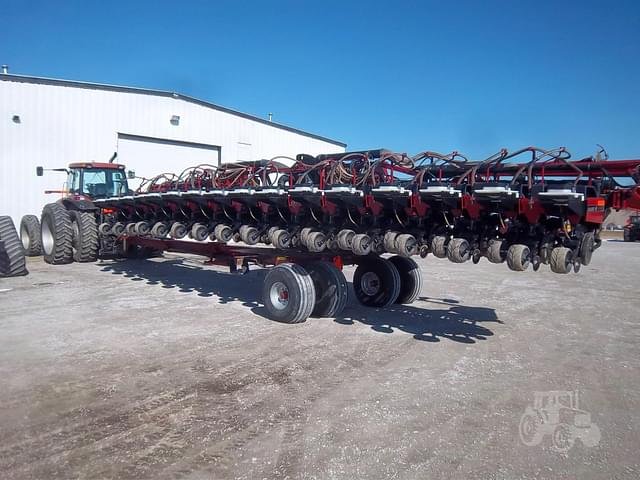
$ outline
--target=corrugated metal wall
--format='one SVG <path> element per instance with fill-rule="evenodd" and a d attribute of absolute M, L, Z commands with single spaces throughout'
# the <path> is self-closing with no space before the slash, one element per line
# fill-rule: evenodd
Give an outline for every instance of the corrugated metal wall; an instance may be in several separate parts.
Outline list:
<path fill-rule="evenodd" d="M 271 158 L 277 155 L 294 156 L 299 153 L 311 154 L 341 152 L 345 149 L 333 143 L 306 136 L 181 99 L 146 94 L 0 80 L 0 215 L 11 215 L 17 224 L 23 215 L 29 213 L 39 215 L 43 205 L 57 199 L 57 195 L 43 195 L 45 189 L 60 189 L 65 179 L 64 173 L 46 172 L 44 177 L 35 176 L 36 165 L 48 168 L 63 167 L 72 162 L 85 161 L 107 161 L 118 148 L 118 134 L 132 135 L 220 146 L 222 162 L 235 161 L 249 156 L 254 159 Z M 157 165 L 153 158 L 140 158 L 126 165 L 137 172 L 173 171 L 171 165 Z M 180 117 L 179 125 L 174 125 L 169 121 L 174 114 Z"/>

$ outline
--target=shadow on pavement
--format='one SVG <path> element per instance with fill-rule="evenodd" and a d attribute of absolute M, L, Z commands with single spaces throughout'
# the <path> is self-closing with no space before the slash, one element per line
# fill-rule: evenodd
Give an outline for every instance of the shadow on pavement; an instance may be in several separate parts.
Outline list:
<path fill-rule="evenodd" d="M 492 331 L 479 323 L 488 322 L 502 323 L 492 308 L 460 305 L 457 300 L 420 297 L 411 305 L 393 305 L 384 309 L 367 308 L 358 304 L 350 287 L 350 297 L 346 309 L 334 321 L 342 325 L 352 325 L 356 322 L 370 326 L 374 331 L 382 333 L 392 333 L 398 331 L 412 334 L 415 339 L 430 342 L 438 342 L 442 338 L 464 343 L 473 343 L 493 335 Z M 253 313 L 266 318 L 266 311 L 260 302 L 262 281 L 266 271 L 262 269 L 253 270 L 245 275 L 234 275 L 195 265 L 180 259 L 165 259 L 160 261 L 140 260 L 120 260 L 104 262 L 99 265 L 103 271 L 122 276 L 133 281 L 143 281 L 150 285 L 159 285 L 163 288 L 177 288 L 180 293 L 195 293 L 203 297 L 217 297 L 220 304 L 238 301 L 244 306 L 251 308 Z M 435 305 L 440 308 L 428 308 Z"/>

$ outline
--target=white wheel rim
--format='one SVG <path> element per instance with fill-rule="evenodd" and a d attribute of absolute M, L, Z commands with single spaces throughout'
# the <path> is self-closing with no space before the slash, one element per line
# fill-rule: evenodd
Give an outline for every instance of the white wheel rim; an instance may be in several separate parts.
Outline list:
<path fill-rule="evenodd" d="M 42 246 L 44 251 L 46 255 L 50 255 L 53 251 L 54 247 L 54 238 L 50 228 L 49 222 L 46 219 L 42 224 L 41 237 L 42 235 Z"/>
<path fill-rule="evenodd" d="M 273 284 L 270 289 L 269 295 L 270 301 L 273 306 L 276 310 L 282 310 L 286 308 L 289 302 L 289 291 L 287 287 L 284 283 L 278 281 Z"/>
<path fill-rule="evenodd" d="M 20 233 L 21 239 L 22 244 L 24 249 L 27 250 L 30 248 L 30 239 L 28 233 L 28 232 L 25 226 L 23 226 Z"/>
<path fill-rule="evenodd" d="M 368 296 L 376 295 L 380 290 L 381 286 L 380 278 L 376 273 L 372 272 L 367 272 L 362 275 L 360 282 L 361 290 Z"/>

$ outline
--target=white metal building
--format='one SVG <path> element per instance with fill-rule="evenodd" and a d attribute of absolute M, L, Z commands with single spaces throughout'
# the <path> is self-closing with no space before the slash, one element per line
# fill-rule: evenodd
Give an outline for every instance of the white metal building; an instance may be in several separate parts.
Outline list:
<path fill-rule="evenodd" d="M 178 172 L 190 166 L 244 160 L 268 159 L 280 155 L 292 157 L 299 153 L 311 154 L 344 152 L 346 144 L 176 93 L 143 89 L 0 73 L 0 215 L 11 215 L 17 225 L 24 214 L 31 213 L 39 216 L 43 205 L 56 200 L 60 195 L 45 195 L 44 190 L 60 190 L 66 178 L 64 173 L 46 172 L 44 177 L 36 177 L 36 167 L 52 168 L 65 167 L 70 163 L 87 161 L 108 162 L 117 152 L 117 163 L 123 163 L 138 176 L 149 177 L 164 172 Z"/>

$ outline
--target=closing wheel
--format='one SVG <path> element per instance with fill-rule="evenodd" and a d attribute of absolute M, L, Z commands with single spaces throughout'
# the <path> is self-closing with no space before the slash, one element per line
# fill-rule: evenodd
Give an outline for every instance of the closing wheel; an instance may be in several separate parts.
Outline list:
<path fill-rule="evenodd" d="M 595 237 L 593 232 L 588 232 L 583 235 L 580 246 L 580 259 L 582 264 L 586 266 L 590 264 L 593 252 L 595 248 Z"/>
<path fill-rule="evenodd" d="M 169 231 L 169 229 L 167 223 L 163 222 L 158 222 L 153 225 L 153 226 L 151 230 L 151 235 L 156 238 L 164 238 L 168 235 Z"/>
<path fill-rule="evenodd" d="M 291 238 L 289 234 L 286 230 L 281 229 L 277 229 L 272 235 L 271 239 L 273 244 L 275 248 L 280 249 L 285 249 L 290 246 Z"/>
<path fill-rule="evenodd" d="M 528 246 L 521 244 L 514 244 L 509 247 L 507 254 L 507 262 L 508 266 L 511 270 L 518 271 L 525 271 L 528 267 L 530 263 L 530 250 Z"/>
<path fill-rule="evenodd" d="M 323 251 L 326 247 L 326 235 L 322 232 L 312 232 L 307 235 L 306 242 L 307 247 L 310 252 L 318 253 Z"/>
<path fill-rule="evenodd" d="M 343 250 L 352 250 L 352 244 L 353 238 L 355 235 L 355 231 L 347 229 L 342 229 L 344 230 L 340 230 L 336 237 L 337 243 L 339 248 Z"/>
<path fill-rule="evenodd" d="M 180 239 L 184 238 L 187 234 L 188 233 L 187 228 L 183 223 L 178 222 L 174 222 L 171 226 L 170 231 L 170 236 L 175 239 Z"/>
<path fill-rule="evenodd" d="M 199 241 L 203 241 L 207 240 L 209 233 L 208 227 L 201 223 L 195 223 L 191 229 L 191 235 L 194 240 Z"/>
<path fill-rule="evenodd" d="M 222 224 L 218 224 L 214 229 L 214 235 L 216 239 L 220 242 L 226 243 L 230 241 L 233 235 L 232 229 L 228 225 Z"/>
<path fill-rule="evenodd" d="M 41 255 L 42 248 L 41 239 L 41 232 L 40 223 L 38 217 L 34 215 L 26 215 L 22 217 L 20 227 L 20 237 L 23 247 L 25 255 L 30 256 L 36 256 Z"/>
<path fill-rule="evenodd" d="M 555 273 L 563 274 L 567 274 L 571 272 L 574 263 L 572 258 L 574 257 L 573 252 L 569 248 L 563 247 L 556 247 L 551 251 L 550 260 L 550 264 L 551 270 Z"/>
<path fill-rule="evenodd" d="M 148 235 L 150 231 L 151 227 L 151 225 L 146 221 L 140 221 L 135 224 L 135 233 L 139 235 Z"/>
<path fill-rule="evenodd" d="M 258 229 L 252 226 L 244 225 L 239 230 L 241 240 L 248 245 L 254 245 L 258 243 L 260 239 L 260 235 Z"/>
<path fill-rule="evenodd" d="M 469 242 L 463 238 L 453 238 L 447 246 L 447 256 L 450 261 L 454 263 L 463 263 L 469 260 L 472 252 Z"/>
<path fill-rule="evenodd" d="M 396 250 L 394 252 L 404 257 L 409 257 L 418 253 L 418 244 L 416 239 L 413 235 L 407 234 L 401 234 L 396 237 L 395 244 Z"/>
<path fill-rule="evenodd" d="M 393 256 L 388 260 L 395 266 L 398 271 L 400 279 L 400 291 L 395 303 L 400 304 L 409 304 L 413 303 L 420 293 L 422 286 L 422 277 L 419 265 L 412 259 L 400 256 Z"/>
<path fill-rule="evenodd" d="M 315 317 L 334 317 L 339 316 L 346 304 L 348 293 L 348 285 L 345 277 L 342 271 L 332 263 L 327 261 L 319 261 L 303 265 L 305 269 L 309 272 L 313 281 L 316 294 L 315 305 L 311 315 Z"/>
<path fill-rule="evenodd" d="M 447 258 L 447 247 L 446 249 L 447 237 L 445 236 L 434 236 L 431 242 L 431 250 L 434 255 L 438 258 Z"/>
<path fill-rule="evenodd" d="M 94 213 L 90 212 L 70 211 L 69 214 L 71 219 L 72 233 L 72 248 L 74 261 L 79 262 L 93 262 L 97 260 L 98 247 L 99 245 L 96 221 Z"/>
<path fill-rule="evenodd" d="M 366 234 L 358 234 L 353 236 L 352 243 L 352 252 L 356 255 L 364 256 L 370 254 L 373 244 L 372 239 Z"/>
<path fill-rule="evenodd" d="M 72 237 L 72 228 L 69 213 L 63 205 L 59 203 L 46 204 L 43 210 L 41 220 L 42 243 L 44 260 L 50 264 L 66 264 L 73 262 Z"/>
<path fill-rule="evenodd" d="M 489 262 L 497 264 L 502 263 L 506 260 L 507 254 L 506 241 L 502 239 L 494 239 L 489 241 L 486 255 Z"/>
<path fill-rule="evenodd" d="M 358 300 L 365 306 L 383 308 L 393 304 L 399 296 L 401 284 L 398 270 L 392 262 L 376 256 L 369 256 L 362 260 L 356 269 L 353 279 L 353 285 L 355 294 Z"/>
<path fill-rule="evenodd" d="M 113 226 L 111 230 L 111 233 L 116 236 L 120 236 L 124 234 L 125 232 L 125 224 L 121 222 L 116 222 Z"/>
<path fill-rule="evenodd" d="M 397 246 L 396 245 L 396 241 L 399 236 L 399 232 L 389 231 L 384 234 L 383 240 L 383 245 L 385 250 L 390 253 L 398 253 L 396 250 Z"/>
<path fill-rule="evenodd" d="M 263 287 L 263 301 L 269 318 L 286 323 L 300 323 L 305 321 L 314 309 L 316 296 L 313 280 L 308 272 L 300 265 L 288 263 L 283 263 L 271 269 L 265 277 Z"/>
<path fill-rule="evenodd" d="M 14 225 L 11 217 L 7 216 L 0 216 L 0 277 L 6 277 L 24 275 L 28 274 L 26 266 L 24 249 Z"/>

